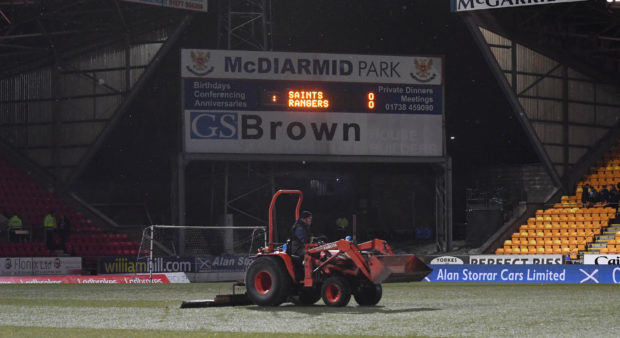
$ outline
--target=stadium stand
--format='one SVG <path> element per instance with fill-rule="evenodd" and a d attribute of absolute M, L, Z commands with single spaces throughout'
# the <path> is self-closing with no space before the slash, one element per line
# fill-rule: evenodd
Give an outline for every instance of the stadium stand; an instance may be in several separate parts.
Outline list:
<path fill-rule="evenodd" d="M 66 253 L 73 255 L 85 257 L 129 255 L 136 255 L 139 247 L 139 242 L 130 240 L 126 234 L 105 233 L 102 229 L 96 226 L 80 212 L 68 205 L 60 198 L 43 188 L 30 177 L 11 165 L 0 156 L 0 212 L 17 213 L 23 219 L 25 229 L 31 233 L 28 239 L 20 242 L 7 242 L 7 237 L 3 235 L 0 241 L 0 257 L 31 257 L 54 256 L 58 254 L 64 254 L 61 249 L 57 252 L 48 250 L 42 241 L 43 233 L 43 218 L 50 210 L 54 210 L 57 215 L 62 214 L 68 219 L 71 225 L 71 232 L 65 245 Z M 56 237 L 56 243 L 59 247 L 60 238 Z"/>
<path fill-rule="evenodd" d="M 503 247 L 496 249 L 496 254 L 561 254 L 567 256 L 574 260 L 579 259 L 583 253 L 620 253 L 620 226 L 612 223 L 617 214 L 617 206 L 606 205 L 605 202 L 597 202 L 587 206 L 582 205 L 581 198 L 584 186 L 588 184 L 599 190 L 604 186 L 617 185 L 620 181 L 620 141 L 611 150 L 577 185 L 575 196 L 562 196 L 560 203 L 554 204 L 552 208 L 537 210 L 534 217 L 528 218 L 527 223 L 520 226 L 519 231 L 514 233 L 510 239 L 504 241 Z"/>
<path fill-rule="evenodd" d="M 55 256 L 54 252 L 50 251 L 45 247 L 45 243 L 38 242 L 14 243 L 8 242 L 10 243 L 3 243 L 0 246 L 0 257 L 36 257 Z"/>

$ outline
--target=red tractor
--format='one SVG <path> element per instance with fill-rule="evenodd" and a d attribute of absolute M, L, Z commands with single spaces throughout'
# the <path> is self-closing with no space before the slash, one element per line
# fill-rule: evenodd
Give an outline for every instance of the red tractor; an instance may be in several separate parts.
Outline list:
<path fill-rule="evenodd" d="M 298 218 L 303 197 L 302 192 L 298 190 L 280 190 L 273 196 L 269 210 L 269 237 L 267 246 L 260 249 L 246 272 L 245 281 L 247 296 L 252 303 L 262 306 L 277 306 L 288 300 L 292 300 L 295 304 L 312 305 L 322 298 L 327 306 L 347 306 L 352 294 L 358 304 L 364 306 L 376 305 L 382 297 L 382 282 L 394 282 L 419 281 L 429 274 L 432 270 L 413 255 L 396 255 L 386 241 L 377 239 L 358 244 L 346 239 L 342 239 L 329 243 L 318 243 L 306 244 L 304 257 L 294 257 L 287 250 L 290 246 L 281 245 L 276 247 L 273 236 L 273 210 L 278 196 L 285 194 L 293 194 L 298 196 L 294 217 Z"/>

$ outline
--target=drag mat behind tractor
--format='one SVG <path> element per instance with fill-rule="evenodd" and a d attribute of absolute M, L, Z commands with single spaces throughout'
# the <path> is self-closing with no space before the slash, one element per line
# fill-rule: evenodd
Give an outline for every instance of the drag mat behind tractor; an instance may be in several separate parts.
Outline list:
<path fill-rule="evenodd" d="M 197 308 L 210 307 L 233 306 L 240 306 L 251 305 L 253 304 L 247 296 L 246 294 L 235 294 L 231 295 L 218 295 L 212 300 L 197 300 L 183 301 L 180 308 Z"/>

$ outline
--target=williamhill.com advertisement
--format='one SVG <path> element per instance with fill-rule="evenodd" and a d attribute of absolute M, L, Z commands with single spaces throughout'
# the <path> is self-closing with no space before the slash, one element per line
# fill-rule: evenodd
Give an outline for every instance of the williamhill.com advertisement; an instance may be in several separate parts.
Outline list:
<path fill-rule="evenodd" d="M 219 255 L 209 255 L 194 257 L 153 257 L 153 273 L 169 273 L 174 272 L 197 273 L 224 272 L 241 272 L 245 271 L 253 259 L 246 255 L 224 254 Z M 142 258 L 138 260 L 134 257 L 102 257 L 98 263 L 98 274 L 105 274 L 144 273 L 149 273 L 148 258 Z"/>
<path fill-rule="evenodd" d="M 112 274 L 135 273 L 149 273 L 148 258 L 138 260 L 134 257 L 103 257 L 99 260 L 98 269 L 98 274 Z M 195 257 L 153 257 L 153 272 L 156 273 L 183 272 L 195 272 Z"/>

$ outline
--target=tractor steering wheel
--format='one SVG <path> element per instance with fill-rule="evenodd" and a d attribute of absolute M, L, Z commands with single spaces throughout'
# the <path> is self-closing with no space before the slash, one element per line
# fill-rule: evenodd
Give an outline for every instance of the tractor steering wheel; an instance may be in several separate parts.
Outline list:
<path fill-rule="evenodd" d="M 321 236 L 317 236 L 313 238 L 313 243 L 316 243 L 320 245 L 325 244 L 327 240 L 327 237 L 322 235 Z"/>

